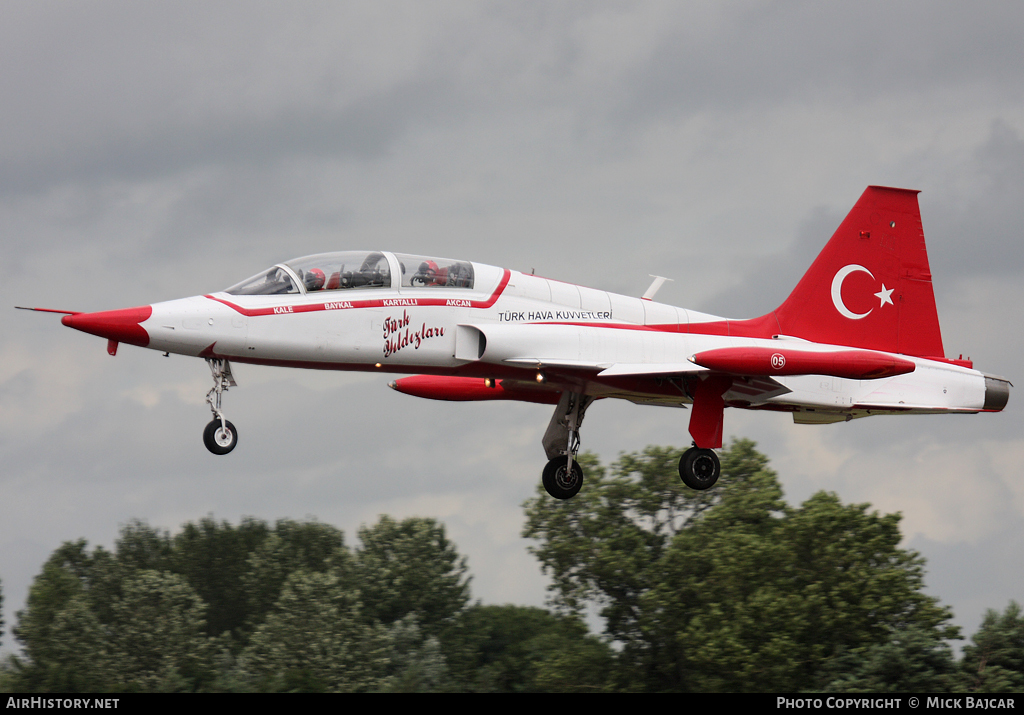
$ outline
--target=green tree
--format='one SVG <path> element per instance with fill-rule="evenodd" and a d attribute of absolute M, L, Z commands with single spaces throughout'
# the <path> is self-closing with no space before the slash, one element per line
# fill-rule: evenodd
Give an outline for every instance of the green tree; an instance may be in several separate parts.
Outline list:
<path fill-rule="evenodd" d="M 447 660 L 443 652 L 443 648 L 438 638 L 434 636 L 426 636 L 419 626 L 416 614 L 411 613 L 391 624 L 388 630 L 389 650 L 388 654 L 387 681 L 382 688 L 388 692 L 442 692 L 452 689 Z"/>
<path fill-rule="evenodd" d="M 172 543 L 169 533 L 152 527 L 139 519 L 133 519 L 121 527 L 119 537 L 114 544 L 118 563 L 127 569 L 137 571 L 148 570 L 161 571 L 167 569 L 172 549 Z"/>
<path fill-rule="evenodd" d="M 116 681 L 122 689 L 143 691 L 196 690 L 213 679 L 211 646 L 206 634 L 206 605 L 182 577 L 172 573 L 143 570 L 124 581 L 122 597 L 114 604 L 114 613 L 109 640 L 109 650 Z"/>
<path fill-rule="evenodd" d="M 722 453 L 722 478 L 710 492 L 693 492 L 679 484 L 676 469 L 679 451 L 650 447 L 640 454 L 623 455 L 608 472 L 590 466 L 587 490 L 573 500 L 558 503 L 540 496 L 527 502 L 525 535 L 540 541 L 532 550 L 552 577 L 553 602 L 565 612 L 579 612 L 588 602 L 601 605 L 608 635 L 621 644 L 621 687 L 657 690 L 797 690 L 821 687 L 824 664 L 841 653 L 862 652 L 914 626 L 941 639 L 957 636 L 948 611 L 923 593 L 923 561 L 917 554 L 900 549 L 899 516 L 869 513 L 867 505 L 843 505 L 835 495 L 818 493 L 797 509 L 785 504 L 778 480 L 752 442 L 736 441 Z"/>
<path fill-rule="evenodd" d="M 356 549 L 353 567 L 361 595 L 365 617 L 386 624 L 394 623 L 411 613 L 416 614 L 419 626 L 427 635 L 437 635 L 469 602 L 469 580 L 467 563 L 447 537 L 443 525 L 430 518 L 409 518 L 400 522 L 382 515 L 376 525 L 359 529 L 360 546 Z"/>
<path fill-rule="evenodd" d="M 460 615 L 456 629 L 450 631 L 445 642 L 445 651 L 459 689 L 481 692 L 598 692 L 607 689 L 615 665 L 613 651 L 606 643 L 589 634 L 584 623 L 574 616 L 561 616 L 539 608 L 510 605 L 488 606 L 478 604 L 469 608 Z"/>
<path fill-rule="evenodd" d="M 169 541 L 169 548 L 164 562 L 166 570 L 183 577 L 207 605 L 206 619 L 208 636 L 214 637 L 226 632 L 239 632 L 249 615 L 247 607 L 250 595 L 245 582 L 250 554 L 266 540 L 270 531 L 265 521 L 244 517 L 237 528 L 226 521 L 217 522 L 210 516 L 195 523 L 189 522 Z"/>
<path fill-rule="evenodd" d="M 283 518 L 260 544 L 250 552 L 245 561 L 245 571 L 240 583 L 246 595 L 244 611 L 251 628 L 263 622 L 280 596 L 285 583 L 290 575 L 300 570 L 322 573 L 333 571 L 346 587 L 352 587 L 351 571 L 352 553 L 345 547 L 343 533 L 333 526 L 315 521 L 297 522 Z"/>
<path fill-rule="evenodd" d="M 183 577 L 207 605 L 207 632 L 211 639 L 229 631 L 233 636 L 231 648 L 236 652 L 243 648 L 253 627 L 262 621 L 277 599 L 288 575 L 299 569 L 322 571 L 341 566 L 351 558 L 339 529 L 313 520 L 299 522 L 282 518 L 271 527 L 264 521 L 247 516 L 236 526 L 207 516 L 196 523 L 188 522 L 173 536 L 134 519 L 123 527 L 115 546 L 118 565 L 130 571 L 150 569 L 177 574 Z"/>
<path fill-rule="evenodd" d="M 972 638 L 972 644 L 965 646 L 961 666 L 964 689 L 980 692 L 1024 692 L 1024 615 L 1019 604 L 1011 601 L 1003 615 L 991 609 L 987 611 L 979 630 Z"/>
<path fill-rule="evenodd" d="M 110 689 L 155 690 L 174 686 L 193 690 L 210 677 L 204 658 L 207 650 L 205 632 L 196 637 L 195 628 L 205 628 L 204 604 L 181 578 L 168 573 L 128 568 L 100 547 L 89 554 L 85 540 L 63 544 L 50 557 L 30 589 L 25 609 L 19 612 L 15 635 L 24 647 L 25 659 L 14 658 L 17 687 L 29 691 L 68 692 Z"/>
<path fill-rule="evenodd" d="M 677 467 L 682 451 L 672 448 L 649 446 L 640 453 L 624 454 L 607 471 L 592 453 L 582 454 L 580 460 L 587 474 L 587 487 L 572 500 L 554 501 L 541 492 L 525 504 L 527 519 L 522 535 L 540 542 L 529 549 L 541 562 L 543 570 L 551 576 L 552 604 L 562 612 L 579 614 L 591 603 L 599 605 L 606 624 L 606 634 L 624 648 L 619 661 L 631 667 L 620 670 L 619 687 L 680 687 L 678 677 L 658 671 L 679 669 L 669 664 L 678 648 L 668 639 L 651 636 L 642 624 L 643 610 L 641 599 L 664 579 L 663 557 L 674 537 L 700 520 L 732 488 L 764 470 L 768 460 L 754 451 L 752 443 L 739 442 L 722 454 L 722 473 L 715 490 L 695 491 L 681 486 Z"/>
<path fill-rule="evenodd" d="M 53 552 L 32 584 L 25 609 L 18 612 L 15 634 L 26 654 L 11 661 L 18 690 L 66 691 L 112 688 L 161 689 L 205 687 L 210 679 L 210 652 L 226 647 L 230 659 L 244 647 L 252 625 L 261 621 L 275 601 L 288 574 L 300 567 L 324 569 L 349 555 L 336 528 L 312 522 L 279 521 L 272 531 L 264 522 L 247 518 L 237 527 L 209 518 L 186 524 L 175 538 L 136 519 L 121 528 L 113 554 L 98 546 L 90 552 L 86 541 L 66 542 Z M 142 597 L 143 586 L 149 587 L 150 626 L 161 630 L 144 636 L 170 660 L 168 667 L 125 661 L 143 657 L 140 647 L 122 637 L 127 627 L 144 630 L 148 625 L 136 616 L 146 609 L 123 606 Z M 250 558 L 272 536 L 287 556 L 287 568 L 277 578 L 263 579 L 264 573 L 251 574 Z M 172 630 L 202 622 L 207 638 L 193 641 L 199 660 L 183 659 L 176 647 L 186 634 Z M 97 679 L 115 675 L 122 679 L 97 686 Z M 227 630 L 232 637 L 211 641 Z"/>
<path fill-rule="evenodd" d="M 723 495 L 733 483 L 747 479 L 767 461 L 759 454 L 752 457 L 757 463 L 751 466 L 738 463 L 745 457 L 735 448 L 724 452 L 722 475 L 715 490 L 693 491 L 681 486 L 677 470 L 681 450 L 649 446 L 641 453 L 623 454 L 608 473 L 593 454 L 585 453 L 579 459 L 587 475 L 587 488 L 570 501 L 551 500 L 538 487 L 538 496 L 525 503 L 527 522 L 522 534 L 541 543 L 529 548 L 553 579 L 554 604 L 561 609 L 578 613 L 588 601 L 603 604 L 603 615 L 608 621 L 608 632 L 618 641 L 628 642 L 641 636 L 638 619 L 639 596 L 655 584 L 660 575 L 653 569 L 674 536 L 693 523 Z"/>
<path fill-rule="evenodd" d="M 50 556 L 30 588 L 25 608 L 17 613 L 17 625 L 11 630 L 23 647 L 25 658 L 13 657 L 12 662 L 17 689 L 28 691 L 57 691 L 70 692 L 91 689 L 105 659 L 105 654 L 98 650 L 98 641 L 91 636 L 109 620 L 111 599 L 116 595 L 108 575 L 116 567 L 109 553 L 99 548 L 89 555 L 85 540 L 65 543 Z M 83 638 L 81 650 L 72 654 L 67 646 L 68 638 Z M 77 672 L 79 663 L 95 663 L 98 669 L 83 673 Z"/>
<path fill-rule="evenodd" d="M 25 649 L 2 674 L 1 686 L 18 691 L 367 691 L 422 692 L 464 689 L 483 691 L 594 691 L 607 687 L 615 658 L 608 644 L 590 635 L 577 617 L 515 607 L 468 607 L 469 585 L 468 565 L 436 520 L 417 518 L 397 521 L 386 516 L 359 531 L 359 548 L 347 549 L 341 531 L 325 523 L 280 520 L 273 527 L 251 518 L 236 526 L 209 518 L 186 524 L 174 536 L 135 519 L 122 527 L 112 552 L 82 541 L 64 543 L 52 553 L 35 580 L 14 632 Z"/>
<path fill-rule="evenodd" d="M 824 692 L 853 693 L 949 692 L 956 688 L 956 665 L 949 645 L 936 630 L 913 625 L 907 628 L 892 631 L 885 642 L 835 655 L 824 664 L 817 678 L 826 684 L 820 689 Z"/>
<path fill-rule="evenodd" d="M 112 671 L 106 639 L 107 634 L 83 592 L 72 598 L 58 611 L 49 627 L 46 658 L 46 689 L 68 692 L 93 692 L 109 687 Z"/>
<path fill-rule="evenodd" d="M 357 592 L 344 587 L 342 579 L 332 572 L 321 573 L 299 570 L 290 575 L 272 612 L 256 630 L 240 659 L 241 669 L 252 675 L 256 689 L 276 691 L 305 691 L 356 692 L 377 690 L 383 686 L 389 646 L 388 632 L 380 626 L 367 624 L 361 610 Z"/>

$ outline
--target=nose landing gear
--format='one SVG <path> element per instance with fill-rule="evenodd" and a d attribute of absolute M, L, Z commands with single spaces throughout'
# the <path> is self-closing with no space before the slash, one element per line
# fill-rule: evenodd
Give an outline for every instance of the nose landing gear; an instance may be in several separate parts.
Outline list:
<path fill-rule="evenodd" d="M 205 428 L 203 438 L 206 447 L 213 454 L 222 455 L 231 452 L 237 444 L 238 434 L 233 424 L 225 418 L 221 408 L 222 400 L 222 394 L 227 391 L 230 386 L 238 386 L 232 375 L 229 361 L 222 358 L 207 358 L 213 378 L 214 386 L 207 394 L 206 400 L 211 409 L 214 418 Z"/>

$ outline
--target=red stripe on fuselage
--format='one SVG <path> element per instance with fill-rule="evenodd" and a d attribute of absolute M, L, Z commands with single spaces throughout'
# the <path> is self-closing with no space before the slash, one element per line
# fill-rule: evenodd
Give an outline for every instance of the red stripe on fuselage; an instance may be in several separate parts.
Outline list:
<path fill-rule="evenodd" d="M 511 270 L 504 269 L 502 280 L 489 298 L 483 301 L 454 298 L 428 298 L 416 297 L 384 298 L 365 300 L 337 300 L 301 305 L 290 304 L 260 308 L 246 308 L 227 300 L 210 295 L 203 296 L 227 306 L 248 317 L 252 317 L 333 310 L 387 307 L 439 306 L 466 307 L 480 309 L 491 308 L 503 293 L 510 280 Z M 758 318 L 747 320 L 722 320 L 699 323 L 647 325 L 620 323 L 588 323 L 564 321 L 539 323 L 535 324 L 578 326 L 645 331 L 769 338 L 778 332 L 777 324 L 772 313 Z"/>
<path fill-rule="evenodd" d="M 344 299 L 330 300 L 319 303 L 301 305 L 289 304 L 264 308 L 245 308 L 229 301 L 209 295 L 203 297 L 223 304 L 248 317 L 252 317 L 333 310 L 342 310 L 363 308 L 386 307 L 439 306 L 482 308 L 488 308 L 494 305 L 510 281 L 510 271 L 505 268 L 503 277 L 496 289 L 487 300 L 481 301 L 458 298 L 433 298 L 411 297 L 385 298 L 366 300 L 348 300 Z"/>

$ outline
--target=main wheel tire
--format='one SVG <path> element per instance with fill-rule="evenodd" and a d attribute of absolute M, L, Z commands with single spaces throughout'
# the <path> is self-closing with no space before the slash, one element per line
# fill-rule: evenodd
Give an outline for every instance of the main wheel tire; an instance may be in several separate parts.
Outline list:
<path fill-rule="evenodd" d="M 696 490 L 705 490 L 711 488 L 717 481 L 720 475 L 720 462 L 716 453 L 712 450 L 708 449 L 691 448 L 682 454 L 679 465 L 679 472 L 681 480 L 689 487 Z"/>
<path fill-rule="evenodd" d="M 205 445 L 210 452 L 217 455 L 223 455 L 232 451 L 238 443 L 238 434 L 233 424 L 229 421 L 225 421 L 223 429 L 219 419 L 214 419 L 205 428 L 203 437 Z"/>
<path fill-rule="evenodd" d="M 567 457 L 560 456 L 550 460 L 545 467 L 542 474 L 542 482 L 549 495 L 560 500 L 572 498 L 580 491 L 584 478 L 583 471 L 578 462 L 573 461 L 571 473 L 567 468 Z"/>

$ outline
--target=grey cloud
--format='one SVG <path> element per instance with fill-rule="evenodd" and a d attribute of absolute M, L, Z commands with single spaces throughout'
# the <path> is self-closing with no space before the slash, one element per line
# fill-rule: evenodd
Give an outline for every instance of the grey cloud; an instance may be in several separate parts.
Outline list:
<path fill-rule="evenodd" d="M 810 210 L 808 216 L 801 222 L 795 239 L 783 253 L 751 256 L 740 259 L 742 267 L 735 283 L 726 290 L 708 298 L 701 305 L 692 307 L 717 315 L 738 318 L 756 317 L 767 313 L 781 305 L 833 234 L 845 215 L 836 209 L 819 206 Z M 730 263 L 737 261 L 736 257 L 729 255 Z M 854 204 L 855 196 L 850 198 L 850 207 Z"/>
<path fill-rule="evenodd" d="M 395 88 L 380 97 L 370 98 L 340 112 L 323 111 L 320 107 L 305 111 L 285 111 L 266 119 L 234 118 L 229 122 L 215 119 L 190 126 L 153 127 L 140 136 L 103 136 L 88 144 L 59 147 L 59 153 L 36 154 L 5 162 L 0 170 L 0 194 L 37 192 L 59 184 L 149 180 L 175 173 L 230 166 L 241 172 L 274 165 L 290 157 L 342 157 L 362 162 L 382 156 L 412 121 L 421 121 L 446 103 L 444 90 L 438 85 L 421 84 Z"/>
<path fill-rule="evenodd" d="M 438 56 L 446 24 L 456 21 L 466 9 L 455 7 L 434 17 L 409 6 L 380 5 L 379 11 L 358 4 L 329 6 L 323 16 L 296 6 L 238 5 L 197 3 L 190 8 L 172 3 L 95 3 L 85 6 L 25 6 L 7 15 L 0 54 L 9 70 L 0 81 L 6 109 L 0 124 L 2 166 L 0 192 L 34 191 L 63 182 L 150 178 L 200 166 L 230 164 L 259 165 L 290 155 L 345 156 L 360 160 L 381 155 L 410 122 L 424 122 L 434 112 L 459 106 L 450 67 L 429 62 Z M 371 22 L 361 34 L 356 23 L 364 18 Z"/>
<path fill-rule="evenodd" d="M 1024 225 L 1024 143 L 1018 130 L 999 120 L 993 122 L 989 136 L 973 150 L 965 162 L 946 159 L 902 172 L 908 175 L 925 170 L 927 176 L 922 179 L 923 190 L 919 197 L 936 293 L 941 302 L 946 294 L 953 295 L 959 290 L 959 283 L 979 277 L 1017 275 L 1024 267 L 1024 243 L 1020 239 L 1020 227 Z M 718 314 L 745 318 L 766 312 L 780 304 L 830 237 L 856 199 L 852 195 L 848 206 L 813 207 L 801 222 L 794 240 L 780 253 L 740 258 L 740 277 L 736 285 L 707 300 L 700 308 Z M 905 159 L 908 167 L 916 163 L 917 156 Z"/>
<path fill-rule="evenodd" d="M 921 198 L 922 207 L 930 212 L 923 219 L 930 246 L 941 246 L 941 250 L 931 249 L 929 256 L 934 272 L 954 281 L 978 275 L 1002 275 L 1019 273 L 1024 267 L 1024 242 L 1020 241 L 1024 220 L 1024 142 L 1018 130 L 1001 120 L 995 120 L 986 141 L 977 147 L 965 164 L 947 167 L 945 176 L 939 177 L 934 195 L 927 191 Z"/>
<path fill-rule="evenodd" d="M 1018 29 L 1024 10 L 1004 4 L 966 6 L 958 3 L 912 2 L 906 3 L 868 2 L 828 7 L 810 3 L 773 2 L 730 5 L 714 18 L 696 18 L 695 27 L 688 27 L 685 9 L 676 17 L 677 31 L 663 36 L 649 63 L 634 68 L 628 79 L 630 91 L 624 101 L 622 115 L 669 115 L 755 106 L 770 107 L 787 102 L 858 105 L 884 98 L 920 97 L 940 89 L 981 90 L 1016 102 L 1021 97 Z"/>

